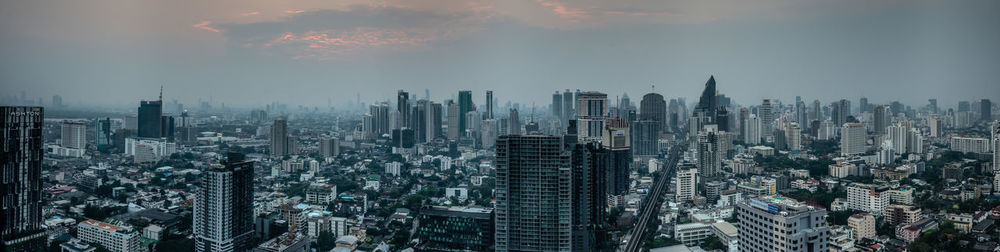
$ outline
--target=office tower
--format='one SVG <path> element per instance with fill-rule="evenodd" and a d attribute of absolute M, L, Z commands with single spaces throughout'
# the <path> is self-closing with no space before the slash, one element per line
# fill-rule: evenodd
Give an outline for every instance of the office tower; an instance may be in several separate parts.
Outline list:
<path fill-rule="evenodd" d="M 505 135 L 498 138 L 496 153 L 496 231 L 495 248 L 497 252 L 516 251 L 572 251 L 572 245 L 572 214 L 570 210 L 573 204 L 571 179 L 570 156 L 563 153 L 562 138 L 555 136 L 529 135 Z"/>
<path fill-rule="evenodd" d="M 112 146 L 112 139 L 113 133 L 112 126 L 110 118 L 97 118 L 95 126 L 95 135 L 97 148 L 100 150 L 104 150 Z"/>
<path fill-rule="evenodd" d="M 403 90 L 398 90 L 397 95 L 397 112 L 399 113 L 399 117 L 398 122 L 396 128 L 410 127 L 412 118 L 411 117 L 411 112 L 409 100 L 409 93 Z"/>
<path fill-rule="evenodd" d="M 672 132 L 676 132 L 680 129 L 678 127 L 679 123 L 678 121 L 682 114 L 681 110 L 679 103 L 677 99 L 671 99 L 669 104 L 668 111 L 668 129 Z"/>
<path fill-rule="evenodd" d="M 640 102 L 639 113 L 639 120 L 646 120 L 655 122 L 660 132 L 667 132 L 666 107 L 666 103 L 662 95 L 655 93 L 649 93 L 643 96 Z"/>
<path fill-rule="evenodd" d="M 175 140 L 175 127 L 174 120 L 173 116 L 165 116 L 167 115 L 161 117 L 161 138 L 166 138 L 167 141 L 172 142 Z"/>
<path fill-rule="evenodd" d="M 194 210 L 193 219 L 195 246 L 195 251 L 247 251 L 254 246 L 252 240 L 254 229 L 253 181 L 254 173 L 254 161 L 244 161 L 245 157 L 242 153 L 229 152 L 226 165 L 213 165 L 209 170 L 202 173 L 201 183 L 194 201 Z"/>
<path fill-rule="evenodd" d="M 258 110 L 252 110 L 250 116 L 251 122 L 256 123 L 254 124 L 262 123 L 266 122 L 268 118 L 268 115 L 266 110 L 262 110 L 256 109 Z"/>
<path fill-rule="evenodd" d="M 940 110 L 937 104 L 937 99 L 935 99 L 931 98 L 933 99 L 928 99 L 930 112 L 931 111 L 934 114 L 938 114 Z"/>
<path fill-rule="evenodd" d="M 448 104 L 447 116 L 448 124 L 447 138 L 450 140 L 457 140 L 461 135 L 462 131 L 461 127 L 462 125 L 461 121 L 462 121 L 461 111 L 458 103 L 456 103 L 449 101 Z"/>
<path fill-rule="evenodd" d="M 741 108 L 740 108 L 738 120 L 738 128 L 736 133 L 738 134 L 738 139 L 743 139 L 745 142 L 746 134 L 746 127 L 747 119 L 748 119 L 750 115 L 749 113 L 749 109 L 745 107 Z"/>
<path fill-rule="evenodd" d="M 42 227 L 42 185 L 41 176 L 44 151 L 42 137 L 44 109 L 40 107 L 20 107 L 0 106 L 0 143 L 3 147 L 0 151 L 0 162 L 2 162 L 2 173 L 0 173 L 0 194 L 3 200 L 2 214 L 0 218 L 0 250 L 9 251 L 43 251 L 47 243 L 45 231 Z"/>
<path fill-rule="evenodd" d="M 413 148 L 415 144 L 414 130 L 409 128 L 401 128 L 392 130 L 391 137 L 391 147 L 396 148 Z"/>
<path fill-rule="evenodd" d="M 573 251 L 593 251 L 596 232 L 606 218 L 604 210 L 607 206 L 607 177 L 609 173 L 608 168 L 608 153 L 598 143 L 592 143 L 576 144 L 570 145 L 571 157 L 572 199 L 572 215 Z"/>
<path fill-rule="evenodd" d="M 67 121 L 63 121 L 61 131 L 61 137 L 62 141 L 61 146 L 67 148 L 82 149 L 86 149 L 86 142 L 87 144 L 85 128 L 86 130 L 86 126 L 83 122 Z"/>
<path fill-rule="evenodd" d="M 786 144 L 789 150 L 794 151 L 801 150 L 801 129 L 798 123 L 794 122 L 790 122 L 788 126 L 785 131 L 786 135 L 785 140 L 786 140 Z"/>
<path fill-rule="evenodd" d="M 661 129 L 655 121 L 647 120 L 634 121 L 630 126 L 631 132 L 630 136 L 631 140 L 631 147 L 635 156 L 650 157 L 658 155 L 659 153 L 657 145 L 658 143 L 658 133 Z"/>
<path fill-rule="evenodd" d="M 717 100 L 716 84 L 713 76 L 706 82 L 705 87 L 693 112 L 690 123 L 689 133 L 689 137 L 694 138 L 698 136 L 698 132 L 702 130 L 705 125 L 710 125 L 717 124 L 718 109 Z"/>
<path fill-rule="evenodd" d="M 787 198 L 771 197 L 764 198 L 753 198 L 738 202 L 736 213 L 739 219 L 739 227 L 740 240 L 738 244 L 738 251 L 750 252 L 769 251 L 804 252 L 809 251 L 829 251 L 829 229 L 826 224 L 826 210 L 821 208 L 814 208 Z"/>
<path fill-rule="evenodd" d="M 694 167 L 689 167 L 689 169 L 681 169 L 677 171 L 676 178 L 676 201 L 681 202 L 689 201 L 693 201 L 697 195 L 697 185 L 699 182 L 699 176 L 698 169 Z"/>
<path fill-rule="evenodd" d="M 551 112 L 554 117 L 559 118 L 561 122 L 564 121 L 563 114 L 563 108 L 562 104 L 563 100 L 561 93 L 557 90 L 552 96 Z"/>
<path fill-rule="evenodd" d="M 929 136 L 933 138 L 939 137 L 943 136 L 944 128 L 944 121 L 940 119 L 942 118 L 936 117 L 934 117 L 928 120 L 929 132 Z"/>
<path fill-rule="evenodd" d="M 716 112 L 715 123 L 719 131 L 731 132 L 732 130 L 730 127 L 730 119 L 728 109 L 725 107 L 719 107 Z"/>
<path fill-rule="evenodd" d="M 761 127 L 760 128 L 761 137 L 765 139 L 773 139 L 773 130 L 774 114 L 772 104 L 770 99 L 764 99 L 759 109 L 759 113 L 760 123 Z"/>
<path fill-rule="evenodd" d="M 607 119 L 602 136 L 602 147 L 608 151 L 608 158 L 607 193 L 613 195 L 623 195 L 627 193 L 629 188 L 629 182 L 630 166 L 632 162 L 632 156 L 630 146 L 630 125 L 623 118 L 615 118 Z"/>
<path fill-rule="evenodd" d="M 994 177 L 994 188 L 1000 188 L 1000 121 L 998 121 L 993 123 L 991 127 L 993 128 L 992 133 L 992 149 L 993 153 L 992 157 L 992 161 Z"/>
<path fill-rule="evenodd" d="M 522 134 L 521 127 L 518 110 L 516 109 L 511 109 L 508 115 L 508 134 L 513 135 L 518 135 Z"/>
<path fill-rule="evenodd" d="M 368 133 L 372 134 L 376 137 L 380 137 L 385 134 L 389 134 L 391 129 L 390 124 L 391 126 L 390 120 L 391 116 L 389 104 L 384 102 L 378 105 L 369 105 L 369 113 L 371 122 L 371 126 Z"/>
<path fill-rule="evenodd" d="M 890 103 L 890 112 L 891 110 L 893 116 L 897 116 L 899 114 L 904 112 L 904 105 L 901 103 L 897 101 L 892 101 L 894 102 Z"/>
<path fill-rule="evenodd" d="M 831 118 L 836 125 L 841 125 L 847 123 L 847 119 L 850 114 L 850 106 L 847 100 L 842 99 L 842 100 L 835 102 L 831 104 L 832 111 Z"/>
<path fill-rule="evenodd" d="M 884 105 L 880 105 L 875 108 L 873 116 L 873 131 L 875 135 L 882 135 L 886 134 L 887 127 L 888 127 L 892 120 L 892 115 L 889 107 Z"/>
<path fill-rule="evenodd" d="M 993 121 L 992 112 L 992 105 L 991 100 L 987 99 L 981 99 L 980 102 L 980 120 L 986 122 L 991 122 Z"/>
<path fill-rule="evenodd" d="M 493 91 L 487 89 L 486 94 L 486 112 L 483 116 L 487 119 L 493 119 L 494 117 L 494 108 Z"/>
<path fill-rule="evenodd" d="M 443 136 L 442 127 L 442 104 L 433 102 L 426 103 L 427 108 L 425 117 L 427 121 L 426 132 L 426 142 L 429 142 L 435 139 Z"/>
<path fill-rule="evenodd" d="M 825 119 L 822 111 L 822 107 L 820 101 L 818 100 L 814 100 L 811 110 L 811 114 L 813 115 L 812 120 L 815 121 L 822 121 Z"/>
<path fill-rule="evenodd" d="M 851 155 L 866 153 L 866 131 L 862 123 L 847 123 L 842 126 L 841 133 L 841 141 L 840 146 L 842 155 Z"/>
<path fill-rule="evenodd" d="M 482 121 L 482 131 L 480 135 L 482 144 L 482 148 L 489 149 L 495 147 L 496 140 L 499 135 L 498 119 L 486 119 Z"/>
<path fill-rule="evenodd" d="M 340 142 L 338 138 L 334 137 L 325 136 L 320 138 L 320 152 L 321 156 L 326 157 L 337 157 L 340 153 Z"/>
<path fill-rule="evenodd" d="M 861 97 L 859 100 L 859 113 L 869 112 L 868 111 L 868 105 L 869 107 L 868 99 L 865 97 Z M 935 102 L 936 104 L 936 99 Z"/>
<path fill-rule="evenodd" d="M 958 111 L 956 112 L 960 112 L 971 111 L 970 101 L 959 101 L 958 106 Z"/>
<path fill-rule="evenodd" d="M 416 233 L 421 241 L 426 241 L 426 247 L 439 248 L 450 248 L 471 251 L 488 251 L 494 245 L 494 212 L 493 208 L 475 207 L 454 207 L 433 206 L 420 209 L 418 219 L 420 224 Z"/>
<path fill-rule="evenodd" d="M 273 157 L 280 157 L 285 156 L 291 154 L 292 150 L 290 146 L 291 139 L 288 134 L 287 121 L 283 118 L 276 118 L 273 123 L 271 127 L 270 154 Z"/>
<path fill-rule="evenodd" d="M 459 121 L 458 130 L 460 134 L 468 128 L 466 124 L 466 117 L 468 112 L 475 110 L 475 106 L 472 99 L 471 91 L 465 90 L 459 92 L 459 97 L 458 103 L 459 111 Z"/>
<path fill-rule="evenodd" d="M 797 101 L 794 108 L 795 115 L 794 116 L 794 121 L 799 123 L 801 125 L 806 125 L 808 122 L 807 111 L 805 103 L 800 101 Z"/>
<path fill-rule="evenodd" d="M 607 95 L 599 92 L 590 91 L 578 94 L 576 107 L 577 116 L 578 138 L 580 142 L 595 141 L 600 141 L 605 121 L 607 118 L 608 112 Z"/>
<path fill-rule="evenodd" d="M 427 110 L 428 108 L 427 103 L 430 101 L 424 100 L 419 100 L 411 109 L 411 127 L 414 131 L 415 139 L 416 142 L 421 143 L 427 142 L 427 129 L 428 125 Z"/>
<path fill-rule="evenodd" d="M 762 124 L 760 118 L 755 115 L 749 115 L 743 123 L 742 123 L 744 130 L 743 134 L 744 138 L 744 142 L 749 145 L 760 145 L 762 137 L 761 132 L 762 132 L 761 125 Z"/>
<path fill-rule="evenodd" d="M 709 130 L 700 131 L 697 138 L 697 147 L 696 145 L 699 172 L 701 176 L 710 178 L 716 176 L 721 170 L 721 163 L 718 142 L 718 132 L 711 128 L 707 129 Z"/>
<path fill-rule="evenodd" d="M 563 106 L 562 121 L 567 122 L 570 120 L 576 120 L 574 106 L 575 98 L 573 93 L 567 88 L 563 94 L 563 99 L 562 108 Z"/>
<path fill-rule="evenodd" d="M 149 138 L 159 138 L 163 136 L 162 127 L 162 101 L 141 101 L 137 117 L 138 137 Z"/>

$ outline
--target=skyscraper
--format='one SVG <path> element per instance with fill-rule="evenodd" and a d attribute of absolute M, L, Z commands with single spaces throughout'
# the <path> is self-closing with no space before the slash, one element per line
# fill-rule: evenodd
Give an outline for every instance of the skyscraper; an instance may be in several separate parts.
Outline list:
<path fill-rule="evenodd" d="M 693 201 L 697 195 L 696 191 L 699 178 L 698 173 L 698 169 L 694 167 L 688 166 L 688 169 L 684 169 L 680 166 L 676 176 L 676 193 L 675 197 L 677 202 Z"/>
<path fill-rule="evenodd" d="M 600 141 L 604 125 L 604 122 L 607 118 L 608 112 L 607 95 L 599 92 L 590 91 L 579 94 L 577 98 L 577 116 L 578 138 L 580 142 L 595 141 Z"/>
<path fill-rule="evenodd" d="M 740 238 L 738 251 L 754 252 L 763 251 L 786 251 L 790 252 L 829 251 L 829 229 L 826 224 L 826 211 L 821 208 L 814 208 L 787 198 L 773 197 L 765 198 L 753 198 L 738 202 L 736 212 L 739 219 L 739 230 Z"/>
<path fill-rule="evenodd" d="M 254 161 L 244 161 L 245 156 L 239 153 L 231 152 L 225 165 L 213 165 L 209 170 L 202 173 L 202 180 L 194 202 L 194 210 L 193 219 L 195 247 L 195 251 L 247 251 L 255 246 L 252 242 L 254 230 L 253 182 L 254 172 Z"/>
<path fill-rule="evenodd" d="M 572 251 L 572 223 L 571 219 L 572 195 L 570 157 L 563 151 L 562 138 L 555 136 L 529 135 L 506 135 L 498 137 L 496 153 L 496 231 L 495 248 L 497 252 L 518 251 Z"/>
<path fill-rule="evenodd" d="M 706 82 L 705 87 L 694 109 L 690 123 L 690 137 L 697 137 L 699 131 L 701 131 L 705 125 L 710 125 L 717 124 L 718 108 L 718 97 L 716 89 L 716 83 L 712 75 L 709 80 Z"/>
<path fill-rule="evenodd" d="M 163 137 L 162 126 L 162 101 L 141 101 L 138 110 L 137 123 L 138 133 L 138 137 L 151 138 L 158 138 Z"/>
<path fill-rule="evenodd" d="M 774 113 L 771 101 L 770 99 L 764 99 L 759 109 L 759 114 L 761 129 L 760 133 L 762 138 L 767 139 L 772 139 L 769 141 L 773 141 L 773 133 Z"/>
<path fill-rule="evenodd" d="M 448 125 L 447 138 L 450 140 L 457 140 L 461 136 L 462 130 L 462 118 L 463 118 L 459 104 L 449 101 L 447 106 L 447 115 Z"/>
<path fill-rule="evenodd" d="M 718 158 L 720 157 L 718 143 L 719 145 L 718 133 L 713 128 L 709 128 L 709 130 L 700 131 L 697 140 L 697 147 L 696 145 L 698 164 L 698 169 L 701 176 L 710 178 L 716 176 L 721 170 L 722 161 Z"/>
<path fill-rule="evenodd" d="M 486 112 L 483 116 L 487 119 L 493 119 L 494 117 L 494 106 L 493 95 L 493 91 L 487 89 L 486 94 Z"/>
<path fill-rule="evenodd" d="M 641 120 L 633 122 L 630 127 L 632 133 L 630 134 L 631 142 L 630 146 L 632 149 L 635 156 L 653 157 L 659 153 L 657 145 L 658 145 L 658 133 L 660 129 L 655 121 L 647 120 Z"/>
<path fill-rule="evenodd" d="M 576 100 L 574 94 L 568 89 L 566 89 L 562 96 L 563 100 L 562 107 L 563 107 L 562 120 L 563 122 L 567 122 L 570 120 L 576 120 L 575 113 L 574 104 Z"/>
<path fill-rule="evenodd" d="M 649 93 L 643 96 L 640 102 L 639 115 L 639 120 L 646 120 L 656 122 L 659 131 L 667 131 L 666 108 L 666 103 L 662 95 L 655 93 Z"/>
<path fill-rule="evenodd" d="M 271 127 L 270 154 L 273 157 L 280 157 L 291 154 L 290 139 L 288 135 L 287 122 L 284 118 L 276 118 L 273 123 Z"/>
<path fill-rule="evenodd" d="M 573 251 L 593 251 L 597 229 L 602 223 L 605 218 L 604 210 L 607 205 L 607 180 L 608 170 L 605 150 L 598 143 L 571 144 L 572 196 L 572 215 Z"/>
<path fill-rule="evenodd" d="M 981 99 L 980 102 L 980 117 L 981 121 L 988 122 L 989 122 L 993 121 L 992 114 L 992 105 L 991 100 L 987 99 Z"/>
<path fill-rule="evenodd" d="M 521 123 L 519 118 L 519 114 L 517 109 L 511 109 L 508 115 L 508 134 L 513 135 L 518 135 L 522 134 L 521 127 Z"/>
<path fill-rule="evenodd" d="M 3 200 L 2 215 L 0 215 L 0 251 L 43 251 L 46 244 L 46 234 L 42 226 L 41 196 L 42 184 L 41 177 L 43 156 L 44 154 L 42 136 L 44 109 L 40 107 L 15 107 L 1 106 L 0 111 L 0 147 L 0 163 L 2 163 L 2 173 L 0 173 L 0 196 Z"/>
<path fill-rule="evenodd" d="M 841 142 L 840 144 L 842 155 L 848 155 L 861 154 L 866 151 L 866 131 L 862 123 L 847 123 L 842 125 L 841 134 Z"/>
<path fill-rule="evenodd" d="M 563 111 L 562 100 L 563 100 L 562 95 L 559 91 L 556 91 L 552 96 L 551 112 L 553 116 L 560 119 L 560 121 L 564 121 L 563 115 Z"/>
<path fill-rule="evenodd" d="M 749 115 L 743 123 L 744 132 L 743 133 L 744 138 L 744 142 L 749 145 L 756 145 L 760 144 L 761 140 L 761 122 L 760 118 L 755 115 Z"/>
<path fill-rule="evenodd" d="M 399 114 L 399 120 L 397 124 L 397 128 L 410 127 L 412 118 L 411 117 L 411 112 L 409 100 L 409 93 L 403 90 L 398 90 L 397 95 L 397 110 Z"/>
<path fill-rule="evenodd" d="M 472 100 L 472 96 L 471 91 L 465 90 L 459 92 L 459 98 L 458 102 L 459 110 L 459 122 L 458 129 L 460 133 L 468 129 L 466 116 L 468 112 L 475 110 L 475 106 Z"/>
<path fill-rule="evenodd" d="M 61 146 L 67 148 L 82 149 L 86 149 L 86 145 L 87 141 L 86 136 L 86 126 L 83 122 L 69 121 L 63 121 L 61 131 L 61 136 L 62 142 Z"/>
<path fill-rule="evenodd" d="M 629 188 L 629 180 L 630 166 L 632 162 L 632 156 L 630 148 L 631 143 L 629 125 L 624 119 L 618 117 L 607 119 L 602 136 L 602 147 L 607 150 L 608 156 L 607 193 L 613 195 L 623 195 L 627 193 Z"/>
<path fill-rule="evenodd" d="M 992 145 L 993 156 L 992 161 L 994 177 L 994 188 L 1000 188 L 1000 121 L 993 123 L 991 127 L 993 128 L 992 133 Z"/>
<path fill-rule="evenodd" d="M 886 134 L 887 128 L 891 122 L 891 112 L 889 107 L 884 105 L 880 105 L 875 108 L 873 115 L 873 131 L 875 135 L 882 135 Z"/>

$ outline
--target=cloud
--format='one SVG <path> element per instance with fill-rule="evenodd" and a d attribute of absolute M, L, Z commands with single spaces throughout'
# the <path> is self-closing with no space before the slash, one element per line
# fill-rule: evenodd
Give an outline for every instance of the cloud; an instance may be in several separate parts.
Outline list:
<path fill-rule="evenodd" d="M 306 11 L 302 10 L 288 10 L 284 12 L 287 14 L 298 14 L 303 13 Z"/>
<path fill-rule="evenodd" d="M 583 9 L 577 8 L 573 8 L 569 7 L 563 2 L 555 1 L 535 0 L 535 2 L 545 7 L 551 8 L 552 12 L 562 18 L 572 20 L 579 20 L 588 18 L 590 15 L 589 11 Z"/>
<path fill-rule="evenodd" d="M 254 11 L 250 12 L 243 13 L 240 15 L 244 17 L 260 15 L 262 13 L 258 11 Z"/>
<path fill-rule="evenodd" d="M 193 27 L 195 28 L 213 32 L 218 33 L 222 31 L 214 27 L 209 26 L 213 23 L 210 21 L 203 21 L 199 23 L 192 26 Z"/>
<path fill-rule="evenodd" d="M 233 49 L 246 50 L 259 54 L 306 60 L 347 60 L 391 53 L 418 51 L 428 49 L 434 42 L 458 39 L 479 30 L 489 17 L 483 14 L 486 7 L 481 7 L 471 11 L 440 12 L 412 9 L 400 6 L 382 5 L 356 5 L 344 10 L 320 10 L 300 13 L 277 21 L 259 22 L 243 24 L 235 23 L 222 25 Z"/>

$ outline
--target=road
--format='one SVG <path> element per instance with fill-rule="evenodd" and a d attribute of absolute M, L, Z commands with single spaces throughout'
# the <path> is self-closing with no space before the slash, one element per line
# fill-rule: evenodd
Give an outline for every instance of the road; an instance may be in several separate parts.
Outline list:
<path fill-rule="evenodd" d="M 653 191 L 649 194 L 640 207 L 638 220 L 635 224 L 634 228 L 629 232 L 628 240 L 624 248 L 623 252 L 635 252 L 639 251 L 645 241 L 644 236 L 646 230 L 646 226 L 652 218 L 656 218 L 655 216 L 662 201 L 664 193 L 675 168 L 681 150 L 686 149 L 685 144 L 679 144 L 672 147 L 669 152 L 666 163 L 661 170 L 661 175 L 654 186 Z"/>

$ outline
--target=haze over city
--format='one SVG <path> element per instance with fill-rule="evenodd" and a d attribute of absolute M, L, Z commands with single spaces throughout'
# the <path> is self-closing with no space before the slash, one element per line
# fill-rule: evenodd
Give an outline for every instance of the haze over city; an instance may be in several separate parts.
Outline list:
<path fill-rule="evenodd" d="M 128 105 L 135 99 L 155 99 L 159 87 L 164 85 L 167 99 L 193 104 L 199 99 L 245 107 L 273 102 L 324 107 L 331 98 L 335 106 L 354 100 L 359 93 L 363 102 L 390 100 L 393 96 L 379 90 L 408 89 L 417 93 L 430 88 L 432 101 L 452 98 L 446 90 L 494 90 L 498 98 L 524 104 L 544 104 L 552 91 L 565 89 L 598 90 L 617 96 L 627 93 L 635 97 L 652 90 L 670 97 L 695 97 L 706 77 L 714 74 L 738 103 L 749 104 L 768 97 L 787 101 L 798 95 L 828 101 L 865 96 L 875 101 L 925 102 L 932 95 L 944 104 L 983 98 L 1000 99 L 996 71 L 1000 66 L 997 1 L 626 1 L 570 1 L 524 0 L 499 2 L 446 0 L 424 1 L 130 1 L 108 0 L 80 2 L 44 0 L 6 2 L 0 20 L 0 94 L 13 95 L 25 91 L 31 99 L 60 95 L 71 104 Z"/>
<path fill-rule="evenodd" d="M 520 0 L 498 1 L 476 0 L 94 0 L 88 1 L 36 0 L 0 2 L 0 252 L 455 252 L 478 251 L 513 252 L 769 252 L 1000 251 L 1000 105 L 1000 1 L 794 0 L 737 1 L 729 0 Z"/>

